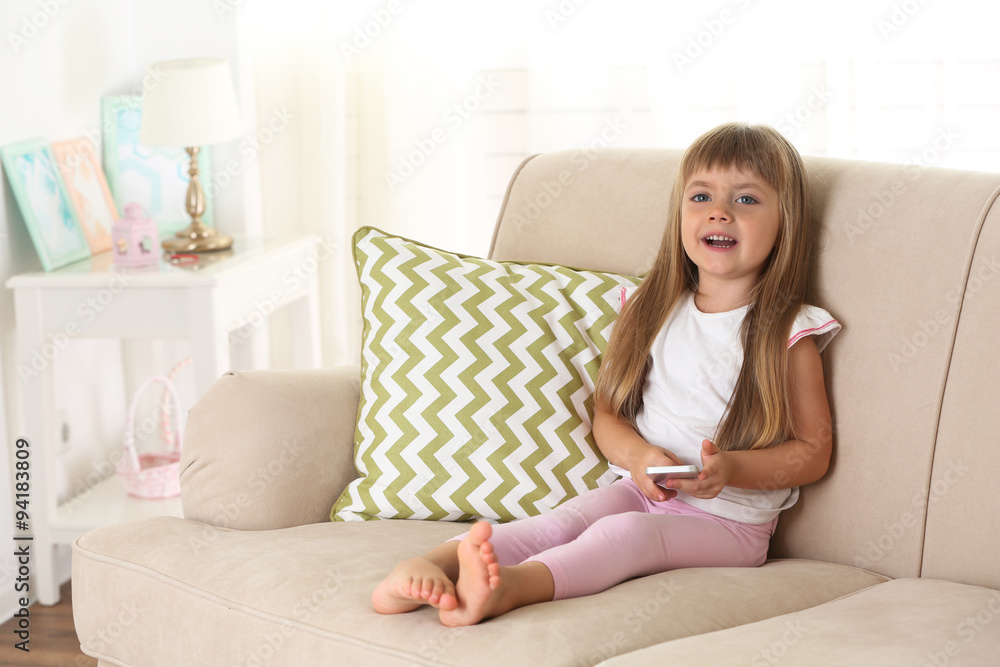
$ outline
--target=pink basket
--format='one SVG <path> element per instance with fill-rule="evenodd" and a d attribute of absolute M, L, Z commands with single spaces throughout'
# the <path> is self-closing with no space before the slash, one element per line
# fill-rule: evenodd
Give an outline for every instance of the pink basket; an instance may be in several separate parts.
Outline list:
<path fill-rule="evenodd" d="M 124 456 L 117 462 L 116 470 L 123 479 L 127 493 L 134 497 L 149 499 L 164 499 L 180 496 L 179 473 L 182 434 L 179 404 L 177 393 L 171 381 L 164 376 L 154 376 L 145 381 L 137 391 L 131 404 L 124 439 Z M 163 384 L 171 399 L 176 428 L 168 434 L 169 451 L 162 453 L 138 454 L 135 445 L 135 415 L 139 397 L 148 386 L 155 382 Z"/>

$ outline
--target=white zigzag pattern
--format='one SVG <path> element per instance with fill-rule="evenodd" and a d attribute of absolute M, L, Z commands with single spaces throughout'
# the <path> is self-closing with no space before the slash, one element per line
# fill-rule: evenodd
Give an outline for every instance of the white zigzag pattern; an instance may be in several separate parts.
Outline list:
<path fill-rule="evenodd" d="M 451 435 L 450 441 L 435 454 L 446 473 L 444 489 L 456 489 L 465 482 L 466 476 L 458 463 L 457 456 L 473 438 L 458 416 L 475 398 L 473 391 L 460 380 L 459 375 L 474 361 L 474 357 L 461 341 L 462 337 L 476 325 L 468 317 L 460 317 L 458 322 L 441 337 L 442 343 L 459 356 L 441 373 L 441 381 L 455 392 L 455 396 L 442 410 L 438 416 Z M 461 265 L 447 272 L 449 278 L 462 288 L 445 300 L 443 306 L 456 313 L 463 312 L 463 302 L 477 292 L 463 276 Z M 431 496 L 445 508 L 454 505 L 444 493 L 439 492 Z M 456 510 L 446 516 L 450 519 L 459 518 L 462 514 Z"/>
<path fill-rule="evenodd" d="M 473 376 L 474 387 L 469 390 L 470 400 L 475 394 L 488 399 L 468 419 L 482 430 L 484 442 L 497 442 L 496 433 L 489 419 L 504 402 L 493 382 L 495 375 L 503 370 L 503 360 L 493 357 L 487 366 Z M 502 477 L 483 457 L 493 452 L 486 447 L 479 447 L 469 453 L 469 462 L 486 478 L 479 486 L 466 496 L 466 502 L 481 516 L 490 516 L 493 512 L 486 502 L 486 496 L 502 483 Z M 434 493 L 434 500 L 444 506 L 454 502 L 452 496 L 466 480 L 465 473 L 460 473 Z M 492 328 L 476 341 L 479 347 L 488 353 L 497 339 L 505 334 L 509 325 L 497 319 Z M 503 296 L 495 291 L 477 307 L 481 313 L 495 312 L 503 300 Z M 498 276 L 498 268 L 480 277 L 487 285 Z M 462 405 L 461 409 L 467 409 L 473 401 L 469 400 Z M 470 330 L 479 324 L 470 318 Z M 479 291 L 470 284 L 470 290 L 473 295 Z M 467 442 L 457 443 L 456 451 Z M 456 347 L 465 347 L 460 342 Z"/>
<path fill-rule="evenodd" d="M 445 285 L 432 271 L 445 263 L 444 258 L 431 253 L 428 261 L 419 265 L 415 272 L 430 284 L 410 299 L 410 306 L 419 310 L 428 319 L 408 338 L 409 342 L 419 341 L 424 343 L 417 348 L 422 359 L 409 371 L 412 378 L 428 377 L 434 365 L 442 359 L 443 355 L 428 339 L 429 334 L 444 320 L 429 303 L 429 298 Z M 420 456 L 410 456 L 405 458 L 414 471 L 414 476 L 398 493 L 410 509 L 417 510 L 412 518 L 419 519 L 429 518 L 431 511 L 418 501 L 420 491 L 434 479 L 434 472 Z M 437 397 L 433 392 L 417 392 L 411 407 L 404 412 L 404 417 L 417 433 L 416 439 L 420 444 L 420 449 L 424 449 L 436 435 L 436 430 L 425 418 L 426 411 Z M 407 315 L 400 307 L 398 318 L 405 321 Z M 406 448 L 413 444 L 407 443 Z"/>
<path fill-rule="evenodd" d="M 581 373 L 583 385 L 574 392 L 570 398 L 573 409 L 580 418 L 580 422 L 570 435 L 575 442 L 583 442 L 592 430 L 592 423 L 587 412 L 585 402 L 595 391 L 595 382 L 585 373 Z M 589 344 L 570 360 L 573 367 L 583 369 L 601 353 L 593 341 L 586 332 L 597 323 L 600 304 L 594 303 L 595 307 L 586 309 L 584 317 L 577 321 L 576 325 L 582 339 Z M 581 480 L 599 461 L 598 455 L 586 448 L 581 448 L 585 458 L 567 471 L 568 478 L 572 480 Z M 619 299 L 618 288 L 614 288 L 599 296 L 609 306 L 613 308 L 618 304 L 611 299 Z M 615 480 L 617 476 L 608 469 L 598 480 L 598 486 L 606 486 Z M 589 280 L 585 292 L 589 294 L 591 290 L 599 285 L 599 280 Z M 602 333 L 606 341 L 613 327 L 613 321 Z"/>
<path fill-rule="evenodd" d="M 379 425 L 387 432 L 383 443 L 388 443 L 388 446 L 370 448 L 368 452 L 374 466 L 381 475 L 380 484 L 371 488 L 373 500 L 378 507 L 392 507 L 384 492 L 387 486 L 393 481 L 389 476 L 395 476 L 396 468 L 387 456 L 393 445 L 399 441 L 403 435 L 400 427 L 391 420 L 380 420 Z M 380 335 L 382 344 L 391 348 L 405 322 L 403 318 L 392 317 L 388 326 L 383 320 L 376 317 L 374 311 L 374 303 L 375 299 L 371 299 L 370 310 L 365 314 L 366 320 L 372 325 L 371 340 L 378 340 Z M 373 349 L 369 357 L 369 370 L 380 369 L 379 377 L 382 383 L 383 389 L 388 389 L 390 380 L 403 363 L 402 356 L 391 349 L 387 349 L 390 359 L 384 364 Z M 413 258 L 413 252 L 401 247 L 400 252 L 383 265 L 382 272 L 386 275 L 392 275 L 399 272 L 399 265 Z M 377 410 L 381 413 L 390 414 L 402 400 L 401 392 L 388 391 L 389 399 Z M 405 290 L 405 283 L 393 281 L 384 301 L 395 304 Z M 359 423 L 366 424 L 370 421 L 370 414 L 376 407 L 370 402 L 365 413 Z M 362 442 L 374 440 L 374 434 L 366 428 L 367 433 L 362 432 Z M 356 505 L 361 512 L 364 508 L 360 504 L 360 498 L 356 498 Z M 370 474 L 376 471 L 358 470 L 364 474 Z M 369 274 L 369 279 L 375 281 Z M 374 393 L 368 395 L 376 397 Z M 370 247 L 369 252 L 375 249 Z"/>
<path fill-rule="evenodd" d="M 508 469 L 513 471 L 516 482 L 507 494 L 502 498 L 501 503 L 517 518 L 523 518 L 528 515 L 520 506 L 518 501 L 534 489 L 535 485 L 524 471 L 524 461 L 536 448 L 533 439 L 528 433 L 524 424 L 538 409 L 527 389 L 527 383 L 538 376 L 541 370 L 534 357 L 527 354 L 521 354 L 517 357 L 526 366 L 508 382 L 509 393 L 517 396 L 524 404 L 508 419 L 506 424 L 519 446 L 505 458 L 504 462 Z M 527 329 L 509 346 L 514 350 L 526 351 L 532 342 L 538 338 L 539 332 L 528 314 L 537 305 L 526 301 L 521 301 L 511 311 L 511 316 Z M 524 274 L 522 281 L 531 280 L 534 274 L 526 272 L 520 267 L 514 267 L 513 271 Z"/>
<path fill-rule="evenodd" d="M 503 497 L 502 505 L 510 509 L 520 518 L 531 514 L 521 506 L 522 498 L 537 490 L 537 483 L 529 477 L 527 459 L 537 453 L 539 446 L 533 434 L 526 429 L 525 424 L 538 414 L 554 405 L 547 399 L 551 396 L 539 391 L 540 396 L 532 393 L 528 385 L 537 380 L 543 370 L 533 354 L 528 354 L 527 350 L 538 341 L 549 337 L 544 327 L 540 326 L 530 314 L 538 308 L 539 304 L 528 302 L 518 309 L 524 313 L 519 318 L 521 323 L 527 328 L 527 332 L 519 339 L 517 349 L 524 352 L 519 357 L 526 367 L 511 382 L 512 392 L 524 403 L 513 418 L 513 424 L 508 424 L 516 434 L 518 446 L 506 459 L 508 467 L 513 470 L 520 483 Z M 551 274 L 549 267 L 531 267 L 535 270 L 523 270 L 525 281 L 530 281 L 533 288 L 541 283 L 543 288 L 549 285 Z M 553 446 L 553 438 L 546 436 L 544 423 L 535 426 L 539 436 L 549 448 Z M 533 465 L 530 472 L 542 477 L 542 483 L 551 489 L 551 480 L 546 480 L 541 465 Z M 550 322 L 551 311 L 546 313 L 543 321 Z M 544 502 L 536 500 L 536 507 Z M 552 495 L 549 490 L 544 497 Z M 561 305 L 558 298 L 556 308 Z"/>
<path fill-rule="evenodd" d="M 550 399 L 552 407 L 549 417 L 540 425 L 540 432 L 551 448 L 551 452 L 542 460 L 537 469 L 550 491 L 537 505 L 551 507 L 561 499 L 565 492 L 554 471 L 555 466 L 567 458 L 569 451 L 566 445 L 558 436 L 557 430 L 566 420 L 569 414 L 559 398 L 559 391 L 574 379 L 564 363 L 553 361 L 553 367 L 557 373 L 542 386 L 538 393 Z M 547 359 L 558 360 L 560 352 L 572 344 L 572 339 L 559 320 L 571 312 L 569 308 L 562 307 L 547 314 L 546 319 L 554 334 L 554 339 L 545 349 L 542 356 Z M 566 282 L 562 275 L 556 274 L 555 280 L 545 286 L 546 291 L 557 297 L 559 290 L 565 289 Z M 578 287 L 577 301 L 585 303 L 587 290 Z"/>

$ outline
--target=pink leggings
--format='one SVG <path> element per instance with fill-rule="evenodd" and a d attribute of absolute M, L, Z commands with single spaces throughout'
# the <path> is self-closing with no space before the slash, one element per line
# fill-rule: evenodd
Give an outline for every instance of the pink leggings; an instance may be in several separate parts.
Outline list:
<path fill-rule="evenodd" d="M 631 578 L 686 567 L 739 567 L 758 566 L 765 561 L 770 537 L 778 518 L 763 524 L 748 524 L 715 516 L 678 500 L 657 502 L 647 499 L 630 478 L 623 478 L 610 486 L 585 493 L 564 503 L 548 513 L 494 527 L 491 542 L 500 565 L 505 566 L 534 561 L 545 564 L 553 576 L 555 587 L 554 599 L 573 598 L 597 593 Z"/>

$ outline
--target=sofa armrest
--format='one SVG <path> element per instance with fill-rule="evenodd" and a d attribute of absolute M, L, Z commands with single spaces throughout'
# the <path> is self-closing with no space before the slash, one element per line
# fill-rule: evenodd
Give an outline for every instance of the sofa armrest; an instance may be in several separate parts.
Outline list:
<path fill-rule="evenodd" d="M 181 495 L 184 517 L 210 525 L 247 530 L 266 530 L 327 521 L 332 506 L 345 486 L 357 476 L 353 463 L 353 442 L 360 391 L 360 367 L 356 365 L 322 370 L 229 372 L 216 381 L 194 405 L 188 416 L 180 467 Z"/>

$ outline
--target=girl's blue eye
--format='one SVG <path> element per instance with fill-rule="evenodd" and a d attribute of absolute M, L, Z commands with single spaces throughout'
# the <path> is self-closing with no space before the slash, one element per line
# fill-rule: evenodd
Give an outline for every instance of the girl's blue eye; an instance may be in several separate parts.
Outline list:
<path fill-rule="evenodd" d="M 737 203 L 748 204 L 753 204 L 758 202 L 754 197 L 747 195 L 743 195 L 737 199 Z"/>
<path fill-rule="evenodd" d="M 692 201 L 697 202 L 704 202 L 709 201 L 708 195 L 704 194 L 696 194 L 692 197 Z"/>

